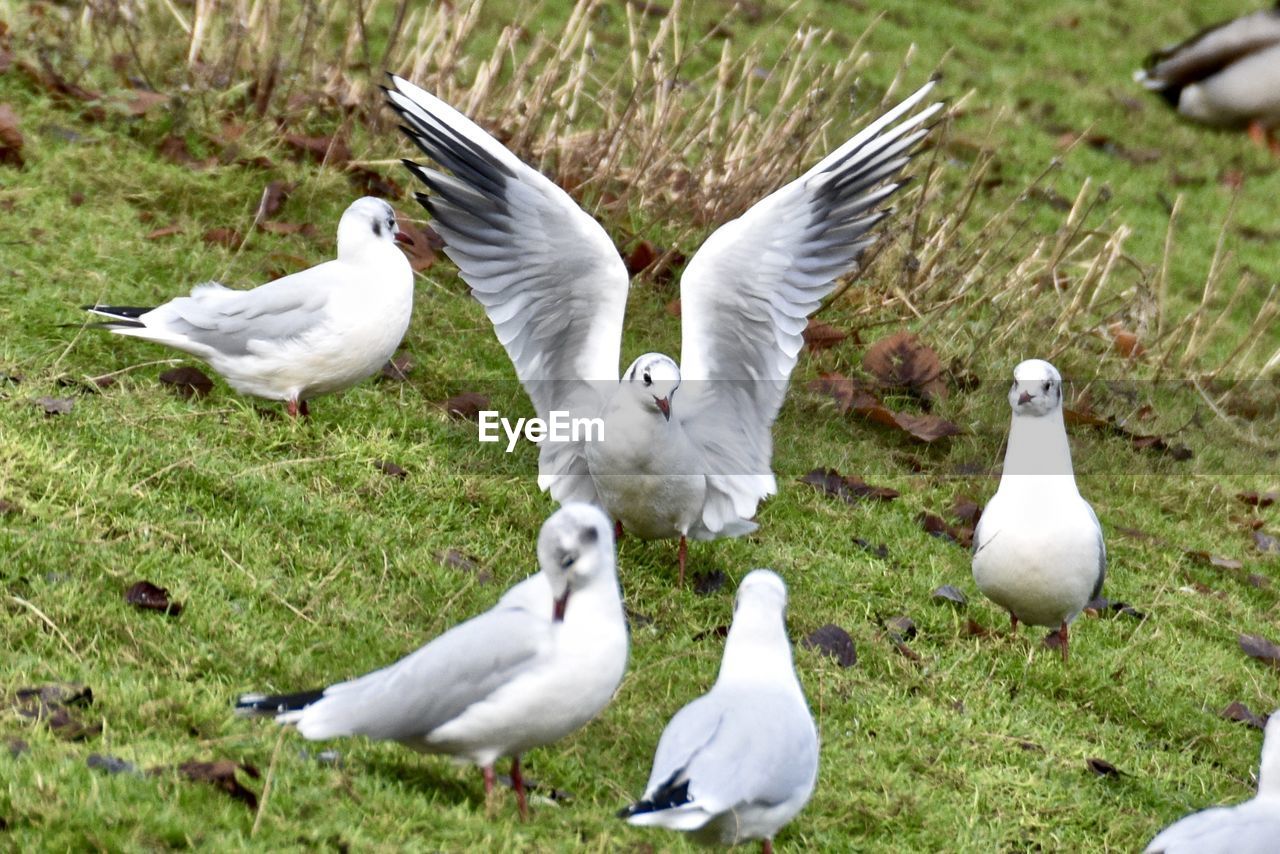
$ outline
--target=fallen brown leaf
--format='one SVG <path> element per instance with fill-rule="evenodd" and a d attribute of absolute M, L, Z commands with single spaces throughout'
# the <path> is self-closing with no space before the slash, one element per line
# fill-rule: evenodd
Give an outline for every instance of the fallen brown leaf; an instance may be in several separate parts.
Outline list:
<path fill-rule="evenodd" d="M 256 809 L 258 804 L 257 794 L 240 783 L 236 772 L 242 770 L 253 779 L 260 779 L 261 775 L 257 768 L 250 764 L 226 759 L 211 762 L 189 761 L 175 767 L 178 772 L 191 781 L 208 783 L 225 792 L 233 798 L 244 803 L 251 809 Z M 151 774 L 161 773 L 168 769 L 163 767 L 152 769 Z"/>
<path fill-rule="evenodd" d="M 940 516 L 923 510 L 915 516 L 917 522 L 928 535 L 949 540 L 967 548 L 971 548 L 975 529 L 966 525 L 952 525 Z"/>
<path fill-rule="evenodd" d="M 9 104 L 0 104 L 0 164 L 9 165 L 21 168 L 25 163 L 23 155 L 24 139 L 19 127 L 18 115 Z"/>
<path fill-rule="evenodd" d="M 1231 703 L 1219 713 L 1220 717 L 1230 720 L 1247 724 L 1258 729 L 1264 729 L 1269 718 L 1269 714 L 1260 716 L 1251 711 L 1247 706 L 1237 701 Z"/>
<path fill-rule="evenodd" d="M 853 666 L 857 663 L 857 654 L 853 640 L 845 630 L 834 624 L 826 624 L 803 638 L 801 642 L 802 646 L 817 650 L 835 659 L 840 666 L 846 668 Z"/>
<path fill-rule="evenodd" d="M 1280 493 L 1274 490 L 1270 490 L 1264 493 L 1259 493 L 1255 491 L 1243 492 L 1237 494 L 1238 499 L 1251 506 L 1263 508 L 1271 506 L 1280 497 Z"/>
<path fill-rule="evenodd" d="M 403 479 L 407 478 L 408 473 L 406 469 L 393 462 L 379 460 L 374 462 L 373 466 L 387 476 Z"/>
<path fill-rule="evenodd" d="M 103 727 L 102 721 L 86 724 L 72 713 L 71 708 L 89 706 L 93 701 L 93 693 L 87 686 L 68 683 L 52 683 L 35 687 L 19 688 L 8 703 L 20 716 L 42 722 L 61 738 L 77 741 L 101 734 Z"/>
<path fill-rule="evenodd" d="M 1280 538 L 1266 532 L 1260 530 L 1256 530 L 1251 534 L 1256 548 L 1263 553 L 1272 554 L 1280 553 Z"/>
<path fill-rule="evenodd" d="M 911 332 L 901 331 L 876 341 L 863 356 L 863 368 L 878 380 L 882 387 L 907 390 L 922 401 L 927 407 L 938 401 L 946 399 L 948 392 L 941 363 L 936 353 Z"/>
<path fill-rule="evenodd" d="M 409 372 L 414 368 L 414 361 L 406 354 L 397 354 L 385 364 L 381 370 L 381 378 L 402 383 L 407 380 Z"/>
<path fill-rule="evenodd" d="M 799 481 L 810 485 L 830 496 L 838 498 L 849 504 L 855 504 L 865 498 L 883 500 L 890 500 L 898 497 L 900 493 L 892 488 L 871 486 L 856 476 L 842 476 L 834 469 L 814 469 L 801 477 Z"/>
<path fill-rule="evenodd" d="M 490 408 L 490 400 L 487 396 L 477 392 L 465 392 L 447 399 L 441 405 L 449 415 L 455 418 L 475 421 L 478 420 L 479 412 Z"/>
<path fill-rule="evenodd" d="M 403 189 L 399 183 L 377 171 L 366 167 L 349 165 L 347 169 L 347 175 L 353 185 L 362 195 L 373 196 L 389 200 L 398 200 L 403 198 L 405 194 Z"/>
<path fill-rule="evenodd" d="M 931 594 L 932 598 L 937 601 L 947 602 L 956 605 L 963 606 L 967 605 L 967 596 L 960 590 L 952 585 L 943 585 L 934 589 Z"/>
<path fill-rule="evenodd" d="M 280 212 L 294 188 L 292 184 L 279 180 L 275 180 L 268 183 L 264 189 L 260 198 L 256 215 L 259 220 L 268 220 L 273 218 Z"/>
<path fill-rule="evenodd" d="M 160 374 L 159 381 L 181 396 L 188 399 L 203 397 L 210 393 L 213 388 L 213 381 L 199 369 L 188 366 L 184 366 L 168 370 Z"/>
<path fill-rule="evenodd" d="M 183 226 L 176 224 L 173 224 L 153 230 L 144 236 L 146 240 L 153 240 L 176 235 L 181 234 L 186 230 Z"/>
<path fill-rule="evenodd" d="M 179 616 L 183 609 L 182 602 L 171 601 L 169 591 L 146 580 L 141 580 L 129 587 L 125 594 L 125 601 L 129 604 L 140 609 L 159 611 L 173 617 Z"/>
<path fill-rule="evenodd" d="M 351 153 L 345 141 L 339 136 L 308 136 L 297 134 L 285 134 L 284 139 L 285 144 L 292 149 L 298 159 L 308 159 L 317 163 L 324 163 L 331 167 L 340 168 L 346 165 L 351 158 Z"/>
<path fill-rule="evenodd" d="M 153 110 L 169 105 L 169 96 L 156 92 L 144 90 L 132 90 L 124 99 L 125 106 L 129 114 L 134 117 L 142 117 Z"/>
<path fill-rule="evenodd" d="M 1100 776 L 1109 777 L 1118 777 L 1124 774 L 1111 763 L 1105 760 L 1098 758 L 1087 758 L 1086 763 L 1090 771 Z"/>
<path fill-rule="evenodd" d="M 650 266 L 662 254 L 650 241 L 641 239 L 625 257 L 625 262 L 629 275 L 635 276 Z"/>
<path fill-rule="evenodd" d="M 811 351 L 824 350 L 834 346 L 847 338 L 849 333 L 827 324 L 819 322 L 811 318 L 803 332 L 804 345 Z"/>
<path fill-rule="evenodd" d="M 419 226 L 397 210 L 397 223 L 401 233 L 407 236 L 412 242 L 408 245 L 401 243 L 400 247 L 408 259 L 414 272 L 422 272 L 433 265 L 444 246 L 444 240 L 429 225 Z"/>
<path fill-rule="evenodd" d="M 1239 645 L 1245 654 L 1255 659 L 1271 665 L 1275 668 L 1280 669 L 1280 646 L 1273 642 L 1259 635 L 1239 634 L 1238 639 Z"/>
<path fill-rule="evenodd" d="M 204 242 L 213 245 L 219 245 L 232 250 L 236 249 L 243 243 L 243 237 L 237 230 L 225 227 L 215 227 L 206 230 L 202 235 Z"/>

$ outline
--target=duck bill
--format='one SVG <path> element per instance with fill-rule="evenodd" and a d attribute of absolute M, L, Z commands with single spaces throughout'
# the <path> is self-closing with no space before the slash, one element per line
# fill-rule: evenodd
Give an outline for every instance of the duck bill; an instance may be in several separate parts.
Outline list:
<path fill-rule="evenodd" d="M 657 406 L 666 421 L 670 421 L 670 398 L 659 398 L 655 397 L 654 399 Z"/>
<path fill-rule="evenodd" d="M 566 589 L 563 595 L 554 600 L 553 617 L 553 622 L 563 622 L 570 594 L 570 590 Z"/>

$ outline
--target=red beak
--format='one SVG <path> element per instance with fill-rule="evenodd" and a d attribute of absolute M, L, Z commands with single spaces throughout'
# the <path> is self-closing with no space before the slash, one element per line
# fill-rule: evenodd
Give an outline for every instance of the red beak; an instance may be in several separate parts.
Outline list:
<path fill-rule="evenodd" d="M 553 618 L 553 622 L 563 622 L 568 601 L 570 594 L 570 590 L 566 589 L 563 595 L 554 601 Z"/>
<path fill-rule="evenodd" d="M 414 245 L 413 239 L 403 231 L 396 231 L 393 238 L 398 242 L 411 246 Z"/>
<path fill-rule="evenodd" d="M 657 406 L 664 416 L 664 420 L 670 421 L 670 405 L 669 398 L 659 398 L 655 397 L 654 399 Z"/>
<path fill-rule="evenodd" d="M 1024 405 L 1030 402 L 1034 398 L 1031 394 L 1025 391 L 1022 391 L 1018 399 L 1018 405 Z"/>

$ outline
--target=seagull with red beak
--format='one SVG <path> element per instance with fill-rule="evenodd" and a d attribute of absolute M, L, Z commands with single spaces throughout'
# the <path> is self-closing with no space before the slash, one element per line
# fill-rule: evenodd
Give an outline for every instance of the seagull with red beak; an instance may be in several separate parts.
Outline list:
<path fill-rule="evenodd" d="M 109 319 L 100 326 L 116 334 L 160 343 L 202 359 L 238 392 L 284 403 L 289 416 L 307 415 L 309 399 L 349 388 L 379 371 L 399 345 L 409 325 L 413 303 L 413 271 L 397 243 L 413 243 L 398 227 L 395 212 L 385 200 L 366 196 L 349 205 L 337 224 L 337 258 L 248 290 L 234 290 L 213 281 L 198 285 L 189 294 L 153 307 L 110 305 L 85 306 L 86 310 Z"/>
<path fill-rule="evenodd" d="M 605 230 L 555 183 L 523 162 L 491 135 L 454 108 L 409 81 L 393 76 L 385 94 L 402 121 L 401 130 L 434 164 L 404 163 L 430 192 L 418 194 L 450 256 L 486 312 L 541 420 L 566 411 L 572 419 L 603 419 L 605 431 L 584 431 L 571 441 L 541 443 L 538 484 L 560 502 L 579 500 L 601 504 L 622 529 L 645 539 L 679 539 L 680 579 L 684 576 L 687 541 L 744 535 L 756 529 L 757 505 L 778 490 L 772 464 L 772 426 L 784 401 L 808 319 L 843 277 L 857 272 L 862 252 L 875 241 L 874 227 L 890 212 L 884 205 L 900 186 L 897 176 L 909 162 L 943 105 L 924 101 L 934 84 L 930 81 L 808 169 L 711 234 L 681 273 L 681 362 L 659 354 L 642 355 L 619 379 L 623 325 L 629 286 L 628 270 Z"/>
<path fill-rule="evenodd" d="M 355 735 L 399 742 L 419 752 L 452 755 L 482 767 L 486 797 L 494 792 L 494 763 L 501 756 L 512 756 L 511 779 L 522 818 L 528 811 L 520 764 L 521 753 L 552 743 L 580 729 L 608 705 L 624 675 L 628 656 L 628 638 L 616 573 L 612 524 L 597 507 L 571 502 L 553 514 L 542 527 L 537 548 L 541 571 L 511 588 L 492 609 L 458 625 L 392 665 L 323 689 L 282 695 L 246 694 L 238 699 L 239 714 L 273 716 L 278 723 L 293 724 L 305 739 L 318 740 Z"/>
<path fill-rule="evenodd" d="M 1062 408 L 1062 376 L 1049 362 L 1034 358 L 1017 365 L 1008 398 L 1012 415 L 1003 470 L 997 491 L 984 509 L 974 534 L 973 575 L 981 592 L 1009 612 L 1013 632 L 1020 622 L 1054 628 L 1064 662 L 1068 656 L 1068 626 L 1090 600 L 1100 594 L 1106 571 L 1106 550 L 1100 523 L 1090 504 L 1081 497 L 1075 481 Z"/>

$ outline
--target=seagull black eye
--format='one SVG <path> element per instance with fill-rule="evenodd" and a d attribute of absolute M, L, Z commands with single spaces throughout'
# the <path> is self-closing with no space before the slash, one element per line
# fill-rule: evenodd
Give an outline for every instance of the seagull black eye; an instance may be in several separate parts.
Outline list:
<path fill-rule="evenodd" d="M 571 554 L 567 554 L 561 557 L 561 566 L 564 570 L 570 568 L 574 563 L 577 557 Z"/>
<path fill-rule="evenodd" d="M 652 382 L 650 373 L 647 370 L 643 375 L 643 382 L 646 387 L 651 386 Z"/>

